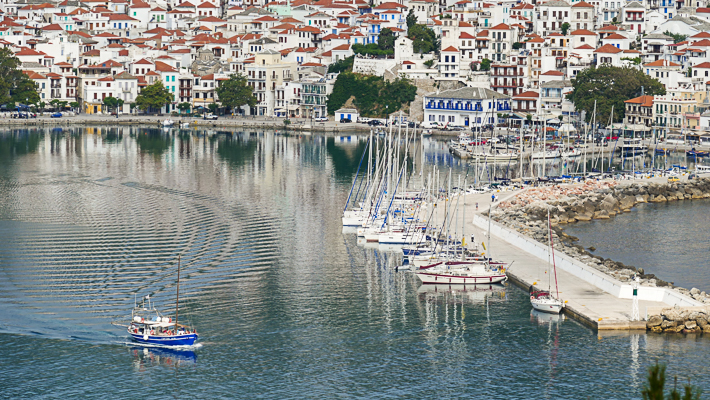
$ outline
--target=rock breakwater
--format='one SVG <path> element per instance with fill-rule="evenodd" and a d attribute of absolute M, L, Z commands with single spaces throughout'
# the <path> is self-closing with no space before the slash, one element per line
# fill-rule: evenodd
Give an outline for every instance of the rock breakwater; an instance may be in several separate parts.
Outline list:
<path fill-rule="evenodd" d="M 650 182 L 646 181 L 630 183 L 612 180 L 588 181 L 583 184 L 569 185 L 560 185 L 527 189 L 511 199 L 500 203 L 498 207 L 491 212 L 492 219 L 534 239 L 543 244 L 548 244 L 549 231 L 547 221 L 548 211 L 552 227 L 552 236 L 556 251 L 560 251 L 622 282 L 631 283 L 635 276 L 639 276 L 641 286 L 668 287 L 705 304 L 710 304 L 710 295 L 696 289 L 690 290 L 676 286 L 657 277 L 653 274 L 647 274 L 642 267 L 631 266 L 592 254 L 586 249 L 576 244 L 577 238 L 566 234 L 560 227 L 565 224 L 596 219 L 607 219 L 624 212 L 629 212 L 636 204 L 650 202 L 687 201 L 695 199 L 710 198 L 710 180 L 705 179 L 683 182 Z"/>
<path fill-rule="evenodd" d="M 657 333 L 699 333 L 710 334 L 710 324 L 708 321 L 710 318 L 706 311 L 699 311 L 683 310 L 677 307 L 662 309 L 659 315 L 653 315 L 649 317 L 646 323 L 647 330 Z"/>

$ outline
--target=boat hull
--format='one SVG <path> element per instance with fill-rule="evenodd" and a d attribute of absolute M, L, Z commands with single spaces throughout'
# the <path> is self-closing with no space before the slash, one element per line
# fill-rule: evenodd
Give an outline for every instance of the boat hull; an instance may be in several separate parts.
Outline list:
<path fill-rule="evenodd" d="M 198 335 L 194 333 L 193 334 L 179 335 L 167 336 L 145 335 L 131 333 L 132 338 L 137 342 L 145 344 L 151 344 L 165 346 L 190 346 L 194 344 L 198 337 Z"/>
<path fill-rule="evenodd" d="M 558 314 L 562 311 L 563 305 L 561 301 L 548 300 L 538 301 L 531 299 L 531 303 L 534 309 L 541 312 L 549 313 L 554 314 Z"/>
<path fill-rule="evenodd" d="M 490 284 L 499 283 L 505 281 L 507 278 L 505 274 L 486 275 L 476 276 L 471 276 L 451 274 L 444 274 L 421 272 L 417 272 L 416 274 L 423 284 L 475 284 Z"/>

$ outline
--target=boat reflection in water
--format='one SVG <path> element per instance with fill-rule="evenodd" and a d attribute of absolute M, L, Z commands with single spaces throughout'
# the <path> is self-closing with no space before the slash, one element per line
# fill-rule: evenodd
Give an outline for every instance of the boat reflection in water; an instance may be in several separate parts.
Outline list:
<path fill-rule="evenodd" d="M 451 284 L 421 284 L 417 291 L 419 295 L 420 299 L 433 298 L 439 298 L 445 301 L 451 302 L 473 304 L 481 304 L 485 303 L 486 299 L 492 296 L 497 296 L 501 298 L 505 298 L 505 286 L 502 284 L 477 285 Z"/>
<path fill-rule="evenodd" d="M 134 359 L 134 367 L 139 370 L 152 366 L 158 366 L 158 365 L 177 368 L 186 366 L 195 365 L 197 361 L 197 356 L 194 351 L 184 351 L 167 348 L 151 347 L 131 347 L 130 351 Z"/>
<path fill-rule="evenodd" d="M 539 325 L 550 325 L 561 322 L 565 320 L 565 316 L 562 314 L 555 314 L 543 312 L 532 309 L 530 315 L 530 320 L 535 323 Z"/>

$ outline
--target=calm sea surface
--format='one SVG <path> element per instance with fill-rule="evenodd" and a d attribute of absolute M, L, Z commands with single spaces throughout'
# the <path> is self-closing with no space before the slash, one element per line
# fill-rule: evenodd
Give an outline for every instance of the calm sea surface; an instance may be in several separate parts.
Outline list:
<path fill-rule="evenodd" d="M 142 127 L 3 131 L 0 140 L 0 398 L 246 398 L 363 398 L 620 399 L 639 398 L 646 368 L 658 359 L 669 364 L 669 375 L 677 374 L 710 392 L 710 337 L 597 334 L 573 321 L 532 314 L 526 292 L 510 285 L 472 288 L 422 287 L 413 273 L 393 271 L 399 257 L 382 249 L 357 247 L 355 235 L 343 233 L 340 218 L 365 142 L 316 136 L 282 136 L 269 132 L 231 132 L 210 138 L 197 131 L 175 134 Z M 197 326 L 201 345 L 192 351 L 173 351 L 130 344 L 126 332 L 110 323 L 130 313 L 135 297 L 150 295 L 158 306 L 171 313 L 175 306 L 176 258 L 182 256 L 180 318 Z M 426 175 L 433 164 L 464 174 L 466 166 L 450 157 L 443 142 L 425 140 Z M 683 256 L 681 249 L 668 246 L 668 235 L 689 231 L 687 225 L 663 225 L 658 232 L 639 222 L 639 229 L 655 234 L 637 239 Z M 701 276 L 700 265 L 682 274 Z"/>
<path fill-rule="evenodd" d="M 631 212 L 619 215 L 612 219 L 587 222 L 569 225 L 564 231 L 580 238 L 579 244 L 585 247 L 595 246 L 595 254 L 631 265 L 644 268 L 647 273 L 653 273 L 662 279 L 688 289 L 696 287 L 704 291 L 710 291 L 710 238 L 707 234 L 710 230 L 710 199 L 637 205 Z"/>

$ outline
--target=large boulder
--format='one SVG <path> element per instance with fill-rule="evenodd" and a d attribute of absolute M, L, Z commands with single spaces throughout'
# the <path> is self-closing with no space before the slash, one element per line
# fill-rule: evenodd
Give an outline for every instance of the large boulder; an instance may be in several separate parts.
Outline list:
<path fill-rule="evenodd" d="M 619 208 L 622 210 L 627 210 L 633 207 L 635 203 L 635 196 L 627 195 L 623 196 L 619 199 Z"/>
<path fill-rule="evenodd" d="M 663 318 L 659 315 L 654 315 L 649 318 L 646 324 L 647 328 L 649 329 L 656 326 L 660 326 L 663 322 Z"/>
<path fill-rule="evenodd" d="M 674 321 L 667 320 L 663 320 L 661 326 L 664 329 L 671 328 L 677 326 L 677 323 Z"/>
<path fill-rule="evenodd" d="M 666 319 L 670 321 L 682 321 L 683 319 L 680 312 L 675 310 L 676 309 L 666 309 L 662 310 L 661 315 Z"/>
<path fill-rule="evenodd" d="M 686 329 L 694 329 L 698 326 L 697 325 L 696 321 L 691 320 L 687 320 L 689 321 L 686 321 L 684 325 L 685 325 Z"/>

